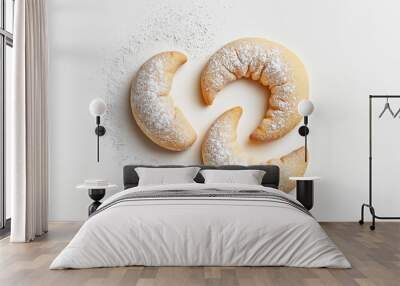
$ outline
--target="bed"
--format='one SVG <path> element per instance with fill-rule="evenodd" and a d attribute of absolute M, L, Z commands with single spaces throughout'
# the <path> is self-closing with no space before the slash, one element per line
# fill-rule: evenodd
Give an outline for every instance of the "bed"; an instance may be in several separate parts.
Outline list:
<path fill-rule="evenodd" d="M 106 199 L 99 208 L 84 224 L 72 240 L 50 265 L 50 269 L 112 267 L 136 265 L 153 266 L 279 266 L 348 268 L 352 266 L 309 212 L 291 196 L 278 190 L 279 180 L 279 168 L 273 165 L 251 166 L 197 166 L 203 170 L 215 169 L 222 170 L 261 170 L 265 172 L 260 185 L 205 183 L 202 174 L 197 174 L 193 183 L 144 186 L 138 186 L 139 177 L 136 171 L 138 167 L 165 168 L 165 166 L 130 165 L 124 168 L 124 190 Z M 171 168 L 180 168 L 184 166 L 166 166 Z"/>

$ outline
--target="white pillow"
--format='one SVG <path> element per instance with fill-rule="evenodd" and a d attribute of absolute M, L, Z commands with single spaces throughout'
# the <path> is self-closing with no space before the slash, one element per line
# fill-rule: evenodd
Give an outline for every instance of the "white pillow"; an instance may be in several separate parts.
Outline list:
<path fill-rule="evenodd" d="M 261 185 L 264 176 L 266 172 L 261 170 L 225 170 L 208 169 L 200 171 L 205 180 L 205 183 L 223 183 L 238 184 Z"/>
<path fill-rule="evenodd" d="M 156 168 L 136 167 L 135 170 L 139 177 L 139 186 L 152 185 L 177 184 L 194 183 L 194 179 L 198 173 L 200 169 L 199 167 L 193 167 L 163 168 Z"/>

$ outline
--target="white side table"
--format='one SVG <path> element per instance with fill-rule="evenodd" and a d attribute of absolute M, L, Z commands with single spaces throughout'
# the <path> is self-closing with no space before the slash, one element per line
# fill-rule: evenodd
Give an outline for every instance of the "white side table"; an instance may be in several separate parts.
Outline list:
<path fill-rule="evenodd" d="M 308 176 L 310 177 L 289 177 L 290 180 L 296 181 L 296 199 L 303 204 L 303 205 L 307 210 L 311 210 L 313 208 L 314 200 L 314 181 L 320 179 L 320 177 L 312 176 Z"/>
<path fill-rule="evenodd" d="M 88 213 L 89 217 L 93 212 L 95 212 L 97 209 L 101 204 L 100 200 L 104 197 L 107 189 L 117 188 L 117 185 L 113 184 L 96 185 L 86 184 L 85 183 L 77 186 L 75 187 L 79 190 L 84 189 L 84 190 L 88 190 L 88 194 L 89 196 L 93 201 L 93 202 L 88 208 Z"/>

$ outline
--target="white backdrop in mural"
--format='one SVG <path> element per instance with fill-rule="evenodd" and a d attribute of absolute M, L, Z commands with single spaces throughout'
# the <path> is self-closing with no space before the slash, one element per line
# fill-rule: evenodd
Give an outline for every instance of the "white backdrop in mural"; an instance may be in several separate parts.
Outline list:
<path fill-rule="evenodd" d="M 266 98 L 264 89 L 254 82 L 239 81 L 225 87 L 212 106 L 206 107 L 201 100 L 199 84 L 200 72 L 210 55 L 226 43 L 238 38 L 252 36 L 261 37 L 281 43 L 297 54 L 304 63 L 310 77 L 310 97 L 317 108 L 310 119 L 310 139 L 311 161 L 306 174 L 322 176 L 316 184 L 315 206 L 312 212 L 319 220 L 358 220 L 360 203 L 367 199 L 368 175 L 368 93 L 400 93 L 398 66 L 400 66 L 400 37 L 395 37 L 400 21 L 397 12 L 400 7 L 398 1 L 349 0 L 309 1 L 286 0 L 278 1 L 267 0 L 229 1 L 173 0 L 119 1 L 99 0 L 52 0 L 48 4 L 49 14 L 50 81 L 49 94 L 50 192 L 49 215 L 51 220 L 84 220 L 87 216 L 87 207 L 90 203 L 87 193 L 75 190 L 75 185 L 88 178 L 101 177 L 122 186 L 122 166 L 126 164 L 145 163 L 200 163 L 200 143 L 209 125 L 224 111 L 236 105 L 242 106 L 244 111 L 238 130 L 238 141 L 249 155 L 267 159 L 285 154 L 302 145 L 302 140 L 295 130 L 273 143 L 251 144 L 247 137 L 258 124 L 265 110 Z M 175 101 L 198 133 L 198 139 L 189 150 L 177 153 L 164 150 L 150 141 L 137 127 L 130 110 L 129 99 L 130 83 L 141 64 L 156 53 L 174 49 L 184 52 L 189 60 L 176 73 L 171 92 Z M 110 107 L 103 121 L 108 133 L 100 140 L 101 163 L 96 162 L 95 120 L 88 112 L 88 103 L 95 97 L 103 97 Z M 398 200 L 398 193 L 394 175 L 381 179 L 377 196 Z M 398 206 L 388 202 L 384 214 L 395 214 Z M 394 171 L 398 165 L 396 157 L 383 167 Z M 389 156 L 396 149 L 383 147 L 381 156 Z M 399 134 L 393 131 L 395 143 Z"/>

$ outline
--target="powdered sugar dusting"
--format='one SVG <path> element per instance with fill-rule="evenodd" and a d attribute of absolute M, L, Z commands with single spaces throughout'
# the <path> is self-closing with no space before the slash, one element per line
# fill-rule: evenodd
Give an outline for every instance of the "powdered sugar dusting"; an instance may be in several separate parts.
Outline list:
<path fill-rule="evenodd" d="M 182 148 L 186 148 L 192 144 L 194 135 L 191 129 L 184 128 L 185 122 L 182 125 L 178 120 L 186 120 L 185 118 L 176 116 L 173 100 L 169 94 L 171 83 L 171 78 L 166 75 L 166 70 L 170 64 L 176 65 L 178 63 L 172 63 L 173 59 L 171 53 L 161 53 L 148 60 L 139 70 L 134 84 L 132 88 L 131 101 L 132 108 L 136 119 L 141 128 L 145 130 L 146 134 L 162 146 L 168 149 L 167 145 L 173 144 Z"/>
<path fill-rule="evenodd" d="M 210 80 L 209 88 L 216 91 L 220 91 L 227 83 L 244 77 L 259 81 L 262 85 L 272 87 L 287 83 L 291 78 L 290 68 L 287 63 L 283 60 L 280 49 L 274 47 L 270 47 L 245 40 L 240 40 L 229 44 L 217 51 L 210 59 L 207 69 L 204 73 L 205 77 Z M 225 76 L 228 74 L 224 71 L 228 71 L 231 75 Z"/>
<path fill-rule="evenodd" d="M 227 165 L 231 164 L 246 165 L 250 164 L 255 161 L 240 151 L 240 147 L 236 141 L 236 132 L 235 119 L 232 118 L 233 114 L 233 110 L 229 110 L 219 117 L 215 121 L 209 129 L 203 144 L 202 154 L 204 163 L 212 165 Z"/>
<path fill-rule="evenodd" d="M 165 75 L 166 57 L 161 55 L 157 55 L 145 63 L 139 71 L 132 91 L 131 99 L 131 103 L 137 117 L 151 132 L 157 135 L 160 135 L 170 130 L 174 119 L 174 106 L 168 95 L 162 97 L 161 94 L 169 93 L 169 83 L 165 82 L 166 80 Z"/>

